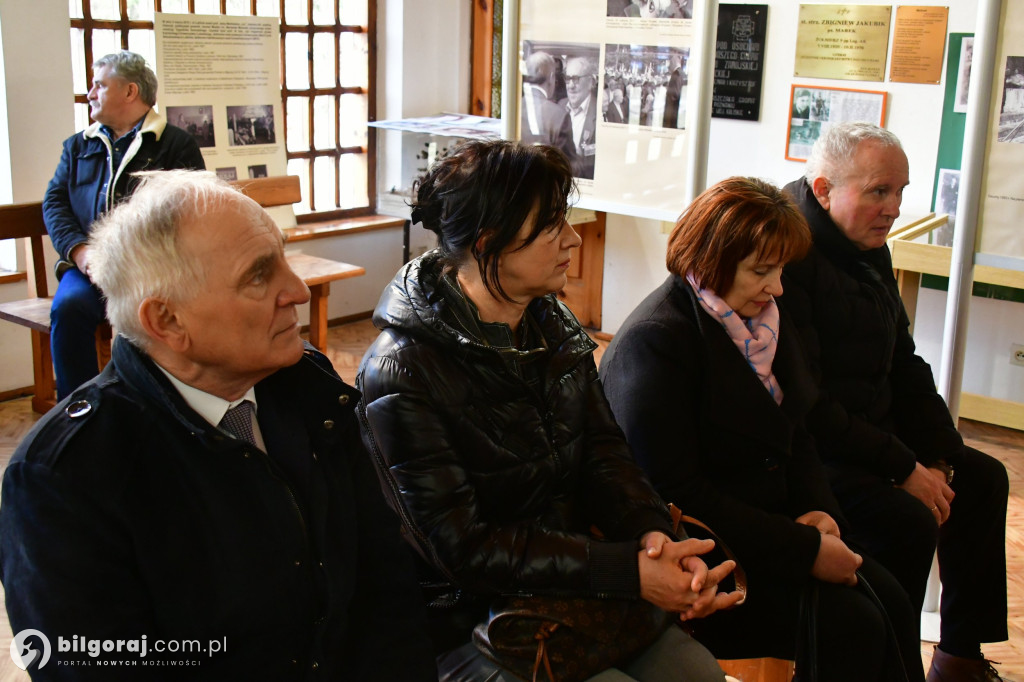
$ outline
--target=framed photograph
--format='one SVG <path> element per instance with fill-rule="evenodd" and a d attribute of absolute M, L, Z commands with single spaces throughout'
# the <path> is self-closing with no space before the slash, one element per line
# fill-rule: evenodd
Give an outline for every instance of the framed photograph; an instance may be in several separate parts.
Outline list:
<path fill-rule="evenodd" d="M 948 217 L 948 223 L 932 232 L 933 243 L 942 246 L 952 246 L 952 240 L 956 217 L 960 177 L 960 170 L 943 168 L 939 170 L 934 209 L 935 213 L 946 213 Z"/>
<path fill-rule="evenodd" d="M 953 111 L 957 113 L 967 113 L 967 102 L 973 55 L 973 37 L 963 37 L 961 44 L 961 49 L 958 68 L 958 74 L 955 93 L 955 98 Z"/>
<path fill-rule="evenodd" d="M 884 126 L 887 100 L 887 92 L 839 88 L 826 88 L 794 84 L 791 88 L 791 114 L 787 131 L 786 160 L 806 161 L 815 142 L 822 132 L 835 123 L 850 121 L 864 121 Z"/>

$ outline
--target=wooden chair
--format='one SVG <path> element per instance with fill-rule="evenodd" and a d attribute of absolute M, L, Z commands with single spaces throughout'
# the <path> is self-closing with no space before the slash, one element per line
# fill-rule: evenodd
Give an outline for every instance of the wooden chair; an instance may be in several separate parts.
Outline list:
<path fill-rule="evenodd" d="M 43 237 L 47 235 L 40 201 L 22 204 L 0 206 L 0 239 L 28 239 L 27 266 L 28 298 L 0 304 L 0 318 L 30 329 L 33 364 L 34 395 L 32 401 L 32 410 L 43 414 L 56 404 L 54 375 L 50 345 L 50 310 L 53 300 L 48 291 Z M 96 342 L 100 370 L 109 361 L 112 329 L 105 322 L 96 329 Z"/>
<path fill-rule="evenodd" d="M 790 661 L 772 658 L 751 659 L 719 660 L 719 664 L 726 674 L 742 682 L 791 682 L 794 671 L 794 662 Z"/>

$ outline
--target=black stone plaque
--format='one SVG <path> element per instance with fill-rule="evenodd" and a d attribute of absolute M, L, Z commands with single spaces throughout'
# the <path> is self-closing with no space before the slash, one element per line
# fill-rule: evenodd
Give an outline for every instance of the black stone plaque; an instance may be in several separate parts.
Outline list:
<path fill-rule="evenodd" d="M 765 46 L 768 6 L 763 4 L 720 4 L 719 8 L 713 95 L 712 117 L 755 121 L 759 119 L 762 87 L 763 59 Z"/>

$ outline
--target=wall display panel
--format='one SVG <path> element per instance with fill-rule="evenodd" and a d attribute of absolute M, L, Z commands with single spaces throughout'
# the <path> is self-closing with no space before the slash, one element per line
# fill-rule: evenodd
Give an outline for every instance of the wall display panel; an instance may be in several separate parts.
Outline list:
<path fill-rule="evenodd" d="M 764 57 L 768 17 L 768 5 L 741 5 L 721 4 L 718 9 L 718 28 L 717 32 L 712 117 L 754 121 L 758 120 L 762 95 Z"/>
<path fill-rule="evenodd" d="M 894 31 L 890 72 L 890 82 L 898 82 L 936 84 L 940 82 L 943 63 L 942 59 L 945 46 L 949 7 L 913 6 L 898 6 Z"/>
<path fill-rule="evenodd" d="M 975 262 L 1016 270 L 1024 270 L 1024 226 L 1020 220 L 1024 209 L 1024 155 L 1024 0 L 1005 0 L 1002 4 L 1002 15 L 999 23 L 1000 35 L 997 47 L 985 174 L 983 182 L 981 212 L 979 218 L 978 256 Z"/>
<path fill-rule="evenodd" d="M 275 17 L 155 14 L 157 70 L 161 75 L 161 100 L 168 122 L 191 133 L 202 149 L 207 168 L 227 180 L 285 175 L 286 169 L 280 84 L 280 45 L 279 20 Z M 295 224 L 289 210 L 286 221 Z"/>
<path fill-rule="evenodd" d="M 884 127 L 887 93 L 880 91 L 834 88 L 825 88 L 794 84 L 791 89 L 790 108 L 790 120 L 787 132 L 786 159 L 796 161 L 806 161 L 815 142 L 823 132 L 836 123 L 851 121 L 866 121 Z"/>
<path fill-rule="evenodd" d="M 818 5 L 800 4 L 794 76 L 882 82 L 884 79 L 892 7 L 888 5 Z"/>
<path fill-rule="evenodd" d="M 524 0 L 520 3 L 517 138 L 526 142 L 551 144 L 567 151 L 580 187 L 580 207 L 673 221 L 685 205 L 685 185 L 697 74 L 691 67 L 694 46 L 693 9 L 691 0 L 650 0 L 640 3 L 616 0 Z"/>

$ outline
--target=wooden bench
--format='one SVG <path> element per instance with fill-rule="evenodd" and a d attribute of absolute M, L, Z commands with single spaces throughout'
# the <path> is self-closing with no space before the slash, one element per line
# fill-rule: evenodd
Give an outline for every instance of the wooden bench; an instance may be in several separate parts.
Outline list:
<path fill-rule="evenodd" d="M 30 329 L 33 367 L 33 387 L 32 410 L 43 414 L 56 404 L 54 372 L 50 347 L 50 309 L 52 305 L 46 274 L 44 238 L 47 234 L 43 220 L 41 202 L 0 206 L 0 239 L 28 239 L 27 259 L 28 298 L 0 304 L 0 318 Z M 365 274 L 365 269 L 358 266 L 299 253 L 287 255 L 288 263 L 311 291 L 309 341 L 322 352 L 326 351 L 328 313 L 327 305 L 331 282 Z M 232 182 L 236 188 L 265 207 L 289 205 L 302 199 L 298 177 L 285 176 Z M 96 338 L 99 370 L 110 360 L 110 346 L 113 334 L 109 324 L 104 323 L 97 329 Z"/>
<path fill-rule="evenodd" d="M 42 414 L 55 405 L 55 385 L 50 344 L 50 310 L 52 302 L 48 287 L 43 239 L 47 234 L 43 219 L 41 202 L 32 203 L 0 206 L 0 239 L 27 239 L 30 248 L 26 250 L 28 293 L 29 298 L 0 304 L 0 318 L 30 329 L 33 364 L 34 393 L 32 400 L 32 410 Z M 97 353 L 101 369 L 109 361 L 112 330 L 105 322 L 96 331 Z"/>

